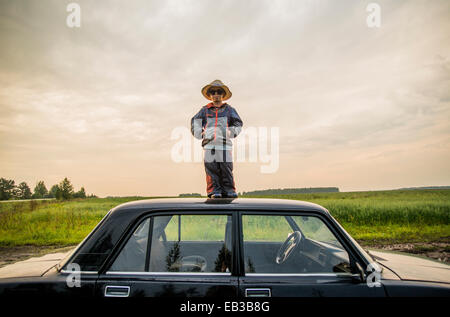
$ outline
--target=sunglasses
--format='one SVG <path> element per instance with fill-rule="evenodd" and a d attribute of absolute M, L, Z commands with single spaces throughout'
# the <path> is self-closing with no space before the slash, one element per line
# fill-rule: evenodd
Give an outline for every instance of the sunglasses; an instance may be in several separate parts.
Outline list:
<path fill-rule="evenodd" d="M 225 95 L 225 94 L 224 90 L 220 89 L 216 90 L 209 90 L 208 93 L 210 95 L 214 95 L 216 94 L 221 95 Z"/>

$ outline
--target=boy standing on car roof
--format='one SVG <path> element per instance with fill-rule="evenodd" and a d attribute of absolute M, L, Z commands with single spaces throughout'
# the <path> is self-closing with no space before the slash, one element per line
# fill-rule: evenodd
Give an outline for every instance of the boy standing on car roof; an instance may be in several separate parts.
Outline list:
<path fill-rule="evenodd" d="M 220 198 L 225 197 L 232 198 L 236 198 L 237 196 L 233 175 L 232 148 L 232 143 L 230 138 L 235 138 L 241 131 L 243 123 L 236 110 L 228 104 L 223 102 L 231 97 L 232 94 L 228 87 L 219 80 L 215 80 L 211 83 L 203 87 L 201 91 L 204 97 L 212 101 L 208 104 L 202 107 L 198 113 L 191 120 L 191 132 L 195 138 L 202 139 L 202 146 L 204 149 L 204 162 L 206 174 L 207 190 L 208 197 L 213 198 Z"/>

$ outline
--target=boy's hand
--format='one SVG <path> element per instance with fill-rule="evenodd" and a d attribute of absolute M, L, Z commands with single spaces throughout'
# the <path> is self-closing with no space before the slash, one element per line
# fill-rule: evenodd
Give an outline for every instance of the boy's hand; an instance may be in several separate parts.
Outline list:
<path fill-rule="evenodd" d="M 202 140 L 202 147 L 203 147 L 207 144 L 212 141 L 212 139 L 208 139 L 206 138 Z"/>
<path fill-rule="evenodd" d="M 226 138 L 228 139 L 233 137 L 233 133 L 232 133 L 231 129 L 227 128 L 226 133 Z"/>

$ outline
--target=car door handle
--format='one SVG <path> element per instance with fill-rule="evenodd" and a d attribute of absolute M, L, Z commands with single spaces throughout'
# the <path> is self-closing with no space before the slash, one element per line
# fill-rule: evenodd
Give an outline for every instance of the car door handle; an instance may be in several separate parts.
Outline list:
<path fill-rule="evenodd" d="M 106 286 L 105 289 L 105 297 L 128 297 L 130 293 L 130 287 L 128 286 Z"/>
<path fill-rule="evenodd" d="M 245 296 L 248 297 L 271 297 L 271 290 L 268 288 L 250 288 L 245 290 Z"/>

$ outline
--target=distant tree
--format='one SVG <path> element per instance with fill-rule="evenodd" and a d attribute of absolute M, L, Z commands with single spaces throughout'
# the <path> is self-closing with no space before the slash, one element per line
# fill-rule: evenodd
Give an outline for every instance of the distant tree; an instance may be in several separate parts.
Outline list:
<path fill-rule="evenodd" d="M 70 181 L 66 178 L 64 178 L 64 180 L 60 182 L 58 186 L 60 191 L 60 198 L 56 197 L 57 199 L 61 199 L 66 200 L 70 199 L 73 197 L 74 191 L 73 187 Z"/>
<path fill-rule="evenodd" d="M 15 196 L 19 199 L 31 199 L 32 193 L 31 194 L 31 190 L 29 187 L 26 183 L 27 182 L 22 182 L 17 186 L 17 190 Z"/>
<path fill-rule="evenodd" d="M 289 194 L 310 193 L 335 192 L 339 192 L 339 188 L 335 187 L 320 187 L 316 188 L 293 188 L 277 189 L 273 189 L 259 190 L 248 192 L 243 192 L 242 196 L 249 195 L 274 195 Z"/>
<path fill-rule="evenodd" d="M 16 200 L 22 199 L 21 197 L 21 193 L 19 188 L 17 187 L 19 186 L 16 186 L 12 189 L 11 194 L 11 199 Z"/>
<path fill-rule="evenodd" d="M 176 263 L 180 258 L 180 249 L 179 242 L 176 242 L 173 246 L 169 251 L 168 255 L 166 256 L 166 260 L 167 270 L 170 272 L 177 272 L 179 271 L 179 267 L 175 265 Z"/>
<path fill-rule="evenodd" d="M 247 263 L 247 267 L 246 272 L 250 273 L 254 273 L 256 272 L 252 261 L 251 260 L 249 256 Z"/>
<path fill-rule="evenodd" d="M 231 251 L 223 244 L 222 248 L 219 252 L 216 260 L 215 261 L 215 267 L 214 272 L 226 272 L 227 269 L 231 269 Z"/>
<path fill-rule="evenodd" d="M 61 195 L 59 187 L 56 183 L 55 185 L 52 186 L 46 198 L 55 198 L 60 199 Z"/>
<path fill-rule="evenodd" d="M 178 197 L 201 197 L 201 194 L 199 193 L 183 193 L 178 195 L 180 196 Z"/>
<path fill-rule="evenodd" d="M 86 198 L 86 193 L 84 187 L 80 187 L 82 188 L 77 192 L 73 194 L 73 198 Z"/>
<path fill-rule="evenodd" d="M 58 184 L 53 185 L 48 191 L 43 181 L 38 181 L 34 189 L 34 193 L 32 193 L 30 188 L 25 181 L 16 186 L 14 180 L 9 180 L 4 178 L 0 178 L 0 200 L 17 199 L 33 199 L 50 198 L 63 199 L 65 200 L 73 198 L 97 198 L 97 196 L 93 194 L 87 195 L 84 186 L 78 192 L 74 192 L 73 186 L 67 177 Z"/>
<path fill-rule="evenodd" d="M 0 200 L 7 200 L 13 198 L 14 194 L 15 184 L 14 180 L 8 180 L 4 178 L 0 178 Z"/>
<path fill-rule="evenodd" d="M 32 197 L 38 199 L 44 198 L 48 195 L 48 191 L 43 181 L 39 181 L 36 185 L 34 189 L 34 193 Z"/>

